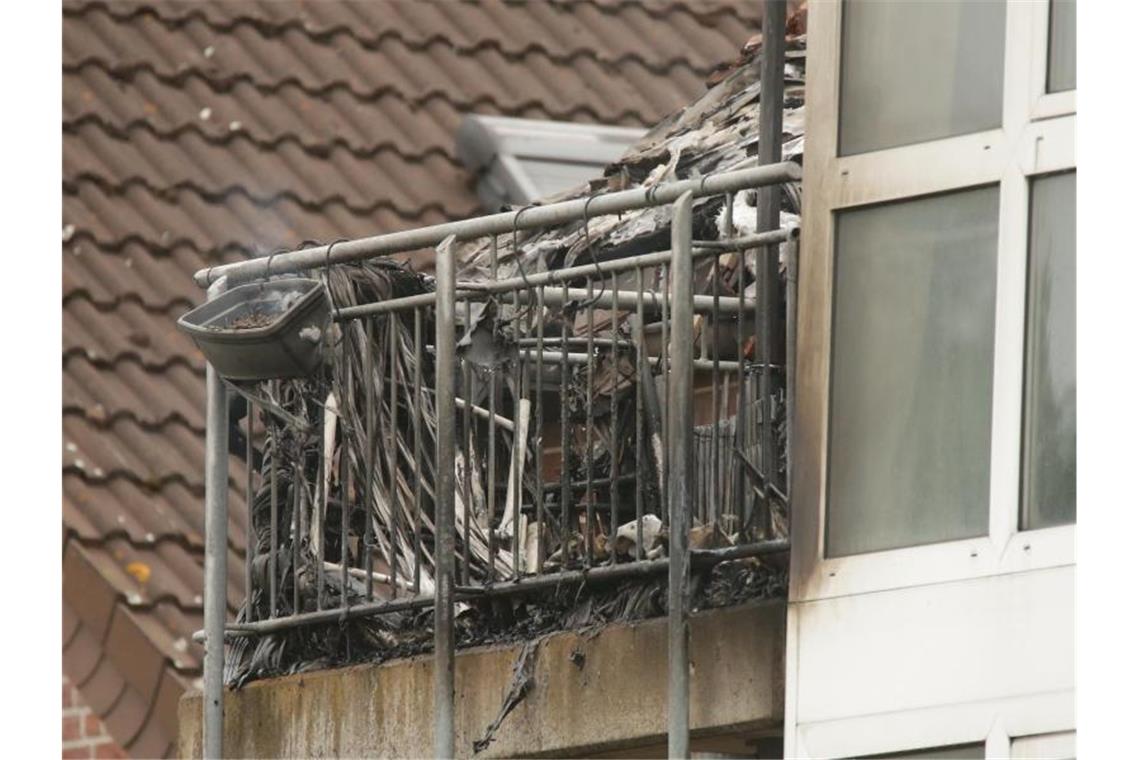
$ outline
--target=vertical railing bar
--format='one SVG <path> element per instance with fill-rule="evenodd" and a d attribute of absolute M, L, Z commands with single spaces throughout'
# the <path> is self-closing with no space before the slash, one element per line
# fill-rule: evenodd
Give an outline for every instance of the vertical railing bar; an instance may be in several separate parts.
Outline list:
<path fill-rule="evenodd" d="M 704 474 L 704 483 L 702 493 L 703 506 L 702 511 L 702 525 L 711 525 L 710 514 L 711 516 L 713 472 L 711 467 L 712 433 L 713 428 L 708 428 L 702 432 L 702 454 L 700 459 L 702 470 Z"/>
<path fill-rule="evenodd" d="M 700 524 L 704 525 L 708 523 L 708 515 L 710 500 L 710 474 L 709 464 L 710 438 L 707 430 L 702 430 L 695 442 L 697 453 L 695 460 L 694 467 L 698 469 L 700 480 L 700 493 L 698 501 L 700 509 Z"/>
<path fill-rule="evenodd" d="M 497 578 L 496 562 L 498 550 L 496 533 L 497 493 L 497 479 L 496 475 L 498 442 L 496 416 L 498 412 L 498 366 L 492 366 L 489 375 L 489 408 L 488 435 L 486 499 L 489 552 L 490 561 L 488 583 L 494 583 Z"/>
<path fill-rule="evenodd" d="M 586 407 L 585 440 L 586 500 L 585 565 L 588 569 L 593 563 L 595 510 L 593 476 L 594 472 L 593 423 L 594 419 L 593 408 L 594 386 L 594 317 L 595 313 L 594 296 L 594 279 L 587 279 L 587 329 Z M 611 543 L 616 543 L 616 535 L 611 534 Z"/>
<path fill-rule="evenodd" d="M 436 366 L 435 389 L 438 418 L 436 443 L 435 544 L 436 578 L 434 609 L 434 748 L 436 758 L 452 758 L 455 752 L 454 711 L 454 652 L 455 478 L 455 423 L 456 419 L 455 388 L 455 239 L 452 235 L 438 247 L 436 261 Z"/>
<path fill-rule="evenodd" d="M 297 460 L 294 464 L 293 483 L 293 534 L 292 549 L 293 583 L 292 614 L 298 614 L 302 612 L 300 599 L 301 567 L 302 517 L 304 487 L 303 482 L 303 469 L 304 447 L 303 441 L 299 438 L 297 443 L 298 451 Z"/>
<path fill-rule="evenodd" d="M 465 359 L 457 359 L 463 377 L 464 397 L 467 401 L 463 411 L 463 444 L 464 477 L 463 488 L 464 496 L 463 529 L 464 540 L 462 581 L 466 585 L 471 584 L 471 548 L 470 525 L 473 508 L 473 471 L 474 465 L 473 417 L 472 406 L 475 402 L 473 394 L 472 371 L 470 362 Z M 469 299 L 465 304 L 465 330 L 472 330 L 472 303 Z"/>
<path fill-rule="evenodd" d="M 534 363 L 535 371 L 535 407 L 536 415 L 535 438 L 535 518 L 537 527 L 538 545 L 537 567 L 540 573 L 544 565 L 546 557 L 544 536 L 545 532 L 545 506 L 543 472 L 544 455 L 543 446 L 543 427 L 544 423 L 543 404 L 543 363 L 537 359 Z M 537 357 L 542 357 L 544 349 L 545 311 L 544 301 L 545 287 L 539 285 L 535 294 L 538 300 L 532 301 L 537 307 Z"/>
<path fill-rule="evenodd" d="M 373 529 L 374 517 L 373 512 L 375 477 L 375 375 L 373 364 L 373 344 L 375 337 L 375 318 L 366 318 L 364 324 L 364 342 L 363 359 L 365 394 L 365 433 L 366 441 L 365 484 L 361 501 L 364 511 L 365 526 L 363 566 L 366 572 L 366 596 L 369 603 L 374 600 L 374 586 L 372 548 L 375 538 Z"/>
<path fill-rule="evenodd" d="M 774 483 L 777 470 L 775 459 L 775 431 L 772 398 L 774 389 L 771 367 L 777 356 L 779 335 L 776 330 L 780 309 L 778 245 L 756 248 L 757 293 L 754 317 L 757 337 L 757 358 L 760 363 L 760 474 L 766 483 Z M 760 97 L 757 164 L 780 162 L 782 153 L 785 56 L 786 0 L 767 0 L 763 6 L 762 20 L 765 40 L 760 63 L 761 92 Z M 757 232 L 776 230 L 780 225 L 781 184 L 777 184 L 757 188 Z M 762 512 L 764 538 L 771 538 L 771 495 L 765 487 L 759 508 Z M 763 319 L 764 339 L 760 341 L 760 327 Z"/>
<path fill-rule="evenodd" d="M 521 403 L 525 396 L 523 385 L 525 358 L 516 356 L 513 361 L 516 398 L 514 417 L 515 425 L 515 449 L 524 449 L 520 459 L 523 466 L 516 468 L 514 481 L 512 485 L 514 489 L 512 513 L 512 534 L 514 538 L 512 549 L 513 577 L 520 578 L 520 550 L 526 539 L 525 533 L 520 526 L 521 503 L 524 491 L 525 448 L 527 444 L 526 440 L 517 433 L 521 430 Z M 520 303 L 519 291 L 512 292 L 512 345 L 517 345 L 520 335 L 519 319 Z M 517 456 L 516 452 L 511 456 Z"/>
<path fill-rule="evenodd" d="M 422 408 L 423 390 L 422 365 L 423 359 L 422 317 L 423 309 L 418 307 L 414 311 L 414 327 L 413 393 L 417 403 L 413 403 L 413 439 L 414 455 L 413 459 L 415 499 L 414 513 L 413 562 L 413 591 L 418 596 L 421 588 L 422 520 L 422 501 L 423 491 L 421 458 L 423 444 L 422 440 L 423 414 Z"/>
<path fill-rule="evenodd" d="M 203 670 L 203 757 L 208 758 L 221 758 L 223 753 L 223 683 L 225 663 L 224 631 L 226 615 L 226 591 L 228 511 L 228 436 L 227 393 L 221 378 L 213 366 L 208 364 L 206 374 L 206 471 L 204 600 L 204 626 L 206 637 L 206 649 Z M 209 288 L 208 297 L 212 299 L 222 295 L 227 285 L 223 276 Z"/>
<path fill-rule="evenodd" d="M 498 447 L 496 419 L 498 408 L 498 386 L 499 366 L 496 362 L 490 369 L 489 386 L 489 408 L 490 416 L 488 424 L 488 474 L 486 488 L 487 520 L 490 563 L 488 579 L 489 584 L 497 581 L 497 557 L 498 551 L 496 529 L 497 484 L 496 469 L 497 459 L 496 452 Z M 490 237 L 490 280 L 498 280 L 498 236 L 493 234 Z M 495 318 L 499 316 L 496 311 Z"/>
<path fill-rule="evenodd" d="M 662 332 L 660 351 L 660 366 L 662 371 L 663 391 L 661 395 L 662 419 L 667 421 L 670 407 L 670 366 L 668 350 L 671 328 L 670 322 L 671 316 L 670 290 L 672 265 L 664 265 L 662 272 L 662 306 L 661 310 Z M 669 426 L 665 424 L 662 431 L 662 450 L 664 454 L 661 464 L 663 481 L 663 490 L 661 496 L 664 510 L 669 503 L 670 444 L 670 435 Z"/>
<path fill-rule="evenodd" d="M 348 415 L 346 414 L 341 420 L 341 555 L 341 608 L 348 611 L 349 605 L 349 506 L 351 499 L 351 490 L 349 486 L 349 476 L 353 469 L 349 467 L 348 430 Z M 350 379 L 346 378 L 343 387 L 347 388 L 352 386 Z M 348 349 L 348 343 L 345 341 L 342 358 Z M 343 362 L 348 366 L 348 357 L 344 357 Z M 348 407 L 345 403 L 344 411 L 348 412 Z"/>
<path fill-rule="evenodd" d="M 341 443 L 339 475 L 341 523 L 340 537 L 341 545 L 341 573 L 340 578 L 341 608 L 347 610 L 349 605 L 348 596 L 348 584 L 349 557 L 348 546 L 350 501 L 348 447 L 349 436 L 348 431 L 348 410 L 347 397 L 351 382 L 350 359 L 351 353 L 349 340 L 350 330 L 346 330 L 343 335 L 341 357 L 342 395 L 341 408 Z"/>
<path fill-rule="evenodd" d="M 324 534 L 327 503 L 325 484 L 327 473 L 327 464 L 325 459 L 326 421 L 328 394 L 326 384 L 322 382 L 319 386 L 322 390 L 318 410 L 319 420 L 317 491 L 315 499 L 316 509 L 315 521 L 316 525 L 315 532 L 317 546 L 313 548 L 316 553 L 316 559 L 314 576 L 316 584 L 316 608 L 319 612 L 324 606 L 324 574 L 325 546 Z"/>
<path fill-rule="evenodd" d="M 674 205 L 672 230 L 671 297 L 674 321 L 672 334 L 668 349 L 671 380 L 668 422 L 671 448 L 667 448 L 670 467 L 669 526 L 669 577 L 668 582 L 669 638 L 668 750 L 670 758 L 684 758 L 689 756 L 689 555 L 688 536 L 691 519 L 691 486 L 693 423 L 693 371 L 692 367 L 693 317 L 693 291 L 691 246 L 692 224 L 692 193 L 688 190 Z"/>
<path fill-rule="evenodd" d="M 650 375 L 645 370 L 645 313 L 644 308 L 645 270 L 642 266 L 637 271 L 637 288 L 638 292 L 636 309 L 637 335 L 635 343 L 635 359 L 637 367 L 636 395 L 635 404 L 636 426 L 635 505 L 636 513 L 634 558 L 640 561 L 643 557 L 644 540 L 643 531 L 644 501 L 643 491 L 644 449 L 646 443 L 645 428 L 645 391 L 642 380 Z M 616 536 L 612 536 L 611 541 L 616 541 Z"/>
<path fill-rule="evenodd" d="M 374 374 L 376 387 L 375 410 L 375 442 L 378 448 L 382 448 L 388 428 L 393 422 L 390 417 L 386 418 L 384 413 L 385 393 L 388 384 L 389 360 L 390 353 L 385 350 L 387 344 L 388 322 L 392 315 L 388 314 L 381 319 L 376 319 L 375 332 L 377 353 L 375 358 L 377 363 Z M 381 459 L 375 463 L 374 471 L 376 495 L 377 499 L 383 499 L 385 494 L 389 493 L 389 481 L 392 476 L 388 458 L 378 452 L 375 456 Z M 391 557 L 391 547 L 395 542 L 391 511 L 386 522 L 381 519 L 382 511 L 378 509 L 377 516 L 379 531 L 386 531 L 390 544 L 388 556 L 386 556 L 382 546 L 378 545 L 377 550 L 381 562 L 388 563 Z M 389 568 L 390 583 L 393 575 Z"/>
<path fill-rule="evenodd" d="M 245 450 L 246 488 L 246 536 L 244 578 L 247 616 L 250 621 L 255 621 L 257 617 L 253 596 L 253 562 L 257 547 L 256 521 L 254 517 L 254 508 L 256 492 L 254 487 L 253 456 L 254 421 L 257 407 L 250 401 L 242 399 L 246 406 L 246 443 Z"/>
<path fill-rule="evenodd" d="M 569 387 L 569 371 L 568 356 L 569 352 L 568 295 L 568 284 L 564 281 L 561 286 L 563 305 L 561 320 L 560 403 L 560 462 L 562 555 L 562 569 L 568 569 L 570 560 L 569 549 L 569 541 L 572 528 L 572 518 L 570 506 L 570 430 L 568 397 Z"/>
<path fill-rule="evenodd" d="M 713 525 L 715 530 L 719 521 L 721 490 L 720 452 L 721 448 L 720 411 L 720 314 L 719 307 L 720 301 L 721 273 L 720 254 L 713 256 L 713 279 L 712 342 L 713 347 L 712 360 L 712 429 L 714 434 L 712 438 L 712 488 L 709 520 Z"/>
<path fill-rule="evenodd" d="M 745 348 L 744 328 L 745 314 L 743 310 L 745 299 L 745 251 L 739 251 L 736 255 L 737 267 L 738 313 L 736 318 L 737 324 L 737 359 L 736 417 L 734 433 L 734 446 L 744 452 L 744 435 L 746 428 L 747 407 L 744 382 Z M 729 457 L 735 477 L 732 483 L 733 488 L 731 505 L 733 521 L 732 528 L 736 531 L 742 531 L 743 503 L 745 499 L 744 469 L 733 455 Z M 734 209 L 735 197 L 731 193 L 727 195 L 726 237 L 735 238 Z"/>
<path fill-rule="evenodd" d="M 618 482 L 618 460 L 619 456 L 618 441 L 618 381 L 617 342 L 619 338 L 618 331 L 618 284 L 617 273 L 612 273 L 611 278 L 611 338 L 615 344 L 611 354 L 613 358 L 613 383 L 610 396 L 610 487 L 609 491 L 610 501 L 610 535 L 614 537 L 610 546 L 610 564 L 617 564 L 616 545 L 616 536 L 618 528 L 618 502 L 617 498 Z"/>
<path fill-rule="evenodd" d="M 272 420 L 272 415 L 266 415 L 265 435 L 266 451 L 270 456 L 270 550 L 268 588 L 269 586 L 269 618 L 275 618 L 277 614 L 277 586 L 279 534 L 278 521 L 278 465 L 279 429 L 270 436 L 270 425 L 274 424 Z M 280 397 L 277 391 L 278 381 L 274 380 L 272 384 L 275 399 Z"/>
<path fill-rule="evenodd" d="M 525 474 L 526 447 L 533 444 L 524 438 L 522 442 L 523 449 L 518 470 L 520 474 L 517 480 L 519 484 L 519 495 L 516 501 L 514 518 L 516 527 L 520 525 L 522 504 L 522 499 L 525 492 L 523 485 L 526 481 Z M 534 391 L 529 365 L 533 363 L 536 373 L 541 364 L 537 361 L 532 361 L 523 356 L 520 361 L 522 397 L 529 401 Z M 528 550 L 526 544 L 527 540 L 526 532 L 522 532 L 520 540 L 524 554 L 522 558 L 524 573 L 529 565 L 529 557 L 524 553 Z M 536 532 L 540 524 L 538 520 L 541 515 L 536 508 L 533 521 Z M 530 408 L 534 410 L 535 406 L 532 401 Z M 523 428 L 516 427 L 516 432 Z"/>
<path fill-rule="evenodd" d="M 488 583 L 494 583 L 497 579 L 497 561 L 498 551 L 496 531 L 497 495 L 497 479 L 496 474 L 498 446 L 496 416 L 498 412 L 498 366 L 493 366 L 490 370 L 488 381 L 489 387 L 489 407 L 490 417 L 488 421 L 486 498 L 489 553 L 490 561 L 488 575 Z"/>
<path fill-rule="evenodd" d="M 694 460 L 697 464 L 694 466 L 693 509 L 694 519 L 699 522 L 703 519 L 705 506 L 704 487 L 705 483 L 703 467 L 699 466 L 699 463 L 704 461 L 702 455 L 704 443 L 704 437 L 701 431 L 694 430 L 693 436 Z"/>
<path fill-rule="evenodd" d="M 397 328 L 398 313 L 392 313 L 387 316 L 388 338 L 389 414 L 387 463 L 388 475 L 388 499 L 391 518 L 389 556 L 389 578 L 394 599 L 398 593 L 399 544 L 402 533 L 402 511 L 398 503 L 398 472 L 398 384 L 397 367 L 398 363 Z"/>
<path fill-rule="evenodd" d="M 490 278 L 493 282 L 498 279 L 498 234 L 492 234 L 489 236 L 490 240 Z"/>

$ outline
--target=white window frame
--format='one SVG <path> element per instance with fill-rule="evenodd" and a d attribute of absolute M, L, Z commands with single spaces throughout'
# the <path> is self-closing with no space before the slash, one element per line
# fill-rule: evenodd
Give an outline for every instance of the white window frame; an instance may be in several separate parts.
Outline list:
<path fill-rule="evenodd" d="M 1008 0 L 1007 7 L 1002 128 L 849 156 L 837 155 L 842 3 L 818 2 L 812 4 L 811 54 L 808 58 L 807 116 L 804 189 L 804 210 L 797 359 L 798 394 L 793 459 L 795 511 L 789 601 L 799 602 L 1074 564 L 1074 525 L 1020 531 L 1023 389 L 1030 184 L 1034 176 L 1075 169 L 1075 92 L 1044 94 L 1048 49 L 1048 1 Z M 835 216 L 840 210 L 993 184 L 1000 185 L 994 349 L 988 536 L 832 558 L 825 557 L 826 486 Z"/>
<path fill-rule="evenodd" d="M 1033 33 L 1032 45 L 1035 53 L 1031 63 L 1031 76 L 1029 82 L 1032 101 L 1032 119 L 1045 119 L 1076 114 L 1076 89 L 1051 93 L 1047 93 L 1050 1 L 1039 1 L 1028 4 L 1026 16 Z M 1044 55 L 1035 54 L 1039 50 L 1044 50 Z"/>

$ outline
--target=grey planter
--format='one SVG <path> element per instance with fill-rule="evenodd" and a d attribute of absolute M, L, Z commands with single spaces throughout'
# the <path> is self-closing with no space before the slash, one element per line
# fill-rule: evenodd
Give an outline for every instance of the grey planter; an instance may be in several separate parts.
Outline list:
<path fill-rule="evenodd" d="M 222 376 L 232 380 L 260 380 L 303 377 L 312 373 L 320 363 L 323 345 L 322 337 L 329 324 L 330 304 L 326 289 L 320 281 L 306 278 L 290 277 L 239 286 L 197 307 L 179 318 L 178 327 L 192 338 L 209 361 Z"/>

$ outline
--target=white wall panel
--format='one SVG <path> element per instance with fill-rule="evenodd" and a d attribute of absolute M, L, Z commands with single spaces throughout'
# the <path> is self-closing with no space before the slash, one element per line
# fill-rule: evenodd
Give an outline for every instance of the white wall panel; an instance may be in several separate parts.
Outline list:
<path fill-rule="evenodd" d="M 799 689 L 798 720 L 804 723 L 956 703 L 1066 690 L 1074 688 L 1074 568 L 1062 568 L 824 600 L 799 605 Z"/>

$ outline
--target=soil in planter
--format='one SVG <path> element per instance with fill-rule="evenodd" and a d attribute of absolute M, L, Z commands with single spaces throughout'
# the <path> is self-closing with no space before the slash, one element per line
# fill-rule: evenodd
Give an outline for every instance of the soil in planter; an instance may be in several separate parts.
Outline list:
<path fill-rule="evenodd" d="M 249 330 L 264 327 L 272 323 L 280 314 L 274 310 L 262 309 L 252 310 L 251 311 L 224 325 L 217 325 L 211 326 L 211 329 L 218 330 Z"/>

